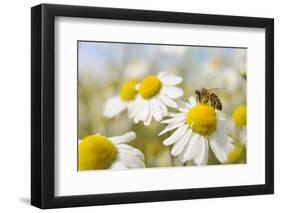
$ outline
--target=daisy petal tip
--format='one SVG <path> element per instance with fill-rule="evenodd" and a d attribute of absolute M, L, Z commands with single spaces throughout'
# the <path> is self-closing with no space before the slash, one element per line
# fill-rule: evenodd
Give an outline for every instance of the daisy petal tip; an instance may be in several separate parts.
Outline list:
<path fill-rule="evenodd" d="M 177 157 L 177 153 L 176 153 L 172 151 L 171 154 L 173 157 Z"/>
<path fill-rule="evenodd" d="M 183 90 L 179 90 L 181 91 L 179 95 L 181 96 L 179 97 L 182 97 L 184 93 Z"/>
<path fill-rule="evenodd" d="M 230 151 L 228 152 L 232 152 L 235 148 L 236 147 L 232 144 L 230 144 Z"/>
<path fill-rule="evenodd" d="M 163 144 L 165 146 L 169 146 L 170 144 L 164 141 Z"/>
<path fill-rule="evenodd" d="M 149 123 L 144 123 L 145 126 L 149 126 Z"/>
<path fill-rule="evenodd" d="M 179 78 L 178 82 L 179 80 L 179 84 L 182 83 L 183 79 L 182 77 L 177 77 Z"/>
<path fill-rule="evenodd" d="M 234 141 L 235 140 L 231 137 L 228 137 L 229 144 L 230 142 L 232 144 Z"/>
<path fill-rule="evenodd" d="M 163 130 L 157 135 L 160 136 L 161 136 L 165 134 L 166 133 L 168 132 L 164 129 L 165 130 Z"/>
<path fill-rule="evenodd" d="M 132 131 L 128 132 L 126 135 L 131 138 L 132 138 L 132 140 L 136 138 L 136 133 Z"/>
<path fill-rule="evenodd" d="M 163 134 L 161 131 L 158 135 L 158 136 L 162 136 Z"/>
<path fill-rule="evenodd" d="M 184 164 L 188 161 L 183 158 L 180 157 L 178 158 L 181 163 Z"/>
<path fill-rule="evenodd" d="M 135 87 L 136 90 L 139 90 L 140 84 L 137 84 Z"/>

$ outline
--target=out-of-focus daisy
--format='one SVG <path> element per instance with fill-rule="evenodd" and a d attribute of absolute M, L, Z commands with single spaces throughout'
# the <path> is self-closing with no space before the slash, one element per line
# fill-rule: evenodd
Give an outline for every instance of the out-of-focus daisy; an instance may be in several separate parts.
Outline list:
<path fill-rule="evenodd" d="M 129 132 L 123 135 L 114 137 L 106 137 L 98 134 L 92 135 L 86 137 L 80 141 L 78 149 L 79 157 L 78 162 L 79 166 L 79 170 L 89 170 L 112 169 L 116 169 L 139 168 L 144 168 L 144 157 L 143 153 L 139 150 L 126 144 L 133 140 L 136 136 L 134 132 Z"/>
<path fill-rule="evenodd" d="M 233 131 L 236 136 L 238 136 L 238 140 L 239 140 L 241 144 L 246 145 L 247 139 L 247 130 L 246 126 L 247 122 L 247 110 L 245 105 L 239 105 L 239 106 L 235 108 L 232 114 L 231 119 L 229 123 L 230 130 Z"/>
<path fill-rule="evenodd" d="M 198 103 L 194 97 L 190 97 L 189 102 L 184 102 L 178 107 L 179 113 L 172 113 L 170 119 L 162 121 L 162 123 L 168 124 L 164 130 L 158 135 L 161 135 L 165 133 L 176 129 L 176 131 L 169 137 L 163 141 L 163 144 L 168 146 L 173 145 L 171 152 L 172 156 L 177 156 L 181 162 L 185 163 L 185 162 L 193 160 L 196 165 L 203 165 L 207 164 L 208 158 L 208 151 L 210 146 L 217 159 L 222 163 L 226 162 L 228 158 L 228 154 L 234 149 L 232 138 L 228 136 L 227 127 L 226 129 L 225 121 L 214 108 L 206 104 Z"/>
<path fill-rule="evenodd" d="M 231 68 L 226 68 L 222 70 L 220 75 L 216 76 L 216 77 L 214 80 L 215 84 L 220 88 L 225 88 L 227 85 L 227 90 L 231 92 L 234 92 L 238 90 L 241 86 L 242 79 L 241 78 L 239 73 L 235 70 Z"/>
<path fill-rule="evenodd" d="M 126 110 L 129 112 L 132 110 L 133 104 L 134 101 L 137 94 L 136 85 L 137 82 L 134 80 L 128 80 L 121 86 L 120 93 L 117 95 L 113 97 L 109 98 L 105 105 L 105 108 L 103 113 L 105 117 L 112 118 L 118 115 Z"/>
<path fill-rule="evenodd" d="M 139 61 L 134 61 L 130 62 L 126 65 L 125 72 L 124 70 L 125 76 L 126 76 L 130 79 L 133 79 L 140 80 L 145 76 L 147 75 L 149 68 L 148 63 L 144 61 L 141 61 L 137 60 Z"/>
<path fill-rule="evenodd" d="M 166 72 L 161 72 L 157 75 L 152 75 L 148 76 L 137 86 L 138 94 L 134 103 L 134 107 L 130 114 L 130 117 L 134 118 L 134 122 L 137 123 L 140 121 L 143 121 L 145 125 L 149 125 L 153 117 L 157 121 L 161 121 L 168 113 L 167 106 L 174 108 L 178 107 L 175 99 L 177 99 L 183 95 L 183 90 L 175 86 L 182 82 L 182 78 Z"/>
<path fill-rule="evenodd" d="M 240 163 L 243 162 L 244 158 L 243 160 L 244 155 L 243 157 L 244 148 L 243 145 L 242 145 L 239 143 L 235 143 L 234 146 L 234 148 L 228 155 L 227 163 L 232 164 L 236 163 Z"/>

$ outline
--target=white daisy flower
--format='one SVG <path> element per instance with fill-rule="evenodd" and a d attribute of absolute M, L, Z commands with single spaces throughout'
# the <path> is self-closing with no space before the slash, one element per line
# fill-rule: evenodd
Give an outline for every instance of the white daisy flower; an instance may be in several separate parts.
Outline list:
<path fill-rule="evenodd" d="M 236 137 L 238 137 L 238 140 L 241 144 L 246 145 L 247 139 L 247 130 L 246 126 L 247 122 L 247 109 L 245 105 L 238 105 L 234 110 L 232 114 L 231 119 L 229 122 L 229 129 L 233 132 L 234 132 Z"/>
<path fill-rule="evenodd" d="M 171 118 L 167 120 L 162 121 L 162 123 L 168 124 L 164 130 L 158 135 L 161 135 L 165 133 L 176 129 L 176 131 L 169 137 L 162 142 L 165 146 L 173 145 L 171 152 L 172 156 L 177 156 L 182 163 L 193 160 L 196 165 L 203 165 L 207 164 L 208 158 L 208 150 L 210 146 L 217 159 L 223 163 L 227 161 L 228 153 L 234 149 L 232 138 L 228 136 L 225 120 L 220 117 L 219 113 L 210 106 L 202 103 L 198 103 L 194 97 L 190 97 L 189 103 L 182 102 L 178 107 L 179 113 L 170 113 Z"/>
<path fill-rule="evenodd" d="M 143 153 L 139 150 L 130 146 L 126 144 L 135 139 L 136 135 L 134 132 L 129 132 L 123 135 L 114 137 L 106 137 L 98 134 L 92 135 L 86 137 L 80 141 L 78 150 L 79 160 L 78 162 L 79 166 L 79 170 L 89 170 L 112 169 L 117 169 L 140 168 L 144 168 L 144 157 Z"/>
<path fill-rule="evenodd" d="M 134 80 L 131 80 L 127 81 L 121 86 L 120 93 L 117 95 L 111 98 L 106 102 L 104 111 L 103 113 L 105 117 L 110 118 L 117 116 L 123 112 L 127 110 L 128 110 L 129 113 L 132 109 L 133 105 L 133 103 L 137 94 L 137 90 L 135 89 L 136 85 L 137 82 Z"/>
<path fill-rule="evenodd" d="M 241 86 L 242 80 L 239 73 L 234 69 L 230 68 L 226 68 L 222 70 L 220 75 L 217 76 L 214 80 L 215 84 L 220 88 L 225 88 L 227 84 L 227 90 L 231 92 L 237 91 Z"/>
<path fill-rule="evenodd" d="M 167 106 L 174 108 L 178 107 L 175 99 L 177 99 L 183 95 L 183 90 L 175 86 L 182 82 L 182 78 L 166 72 L 161 72 L 157 75 L 151 75 L 145 78 L 137 87 L 139 93 L 136 98 L 133 109 L 129 115 L 132 118 L 134 118 L 134 122 L 137 123 L 140 121 L 143 121 L 145 125 L 149 125 L 153 117 L 157 121 L 161 121 L 168 113 Z"/>

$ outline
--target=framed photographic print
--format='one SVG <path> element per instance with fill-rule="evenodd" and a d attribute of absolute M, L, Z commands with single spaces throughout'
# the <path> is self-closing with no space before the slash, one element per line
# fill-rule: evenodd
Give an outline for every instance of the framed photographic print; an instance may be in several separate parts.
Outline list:
<path fill-rule="evenodd" d="M 189 199 L 266 194 L 274 192 L 274 20 L 269 18 L 263 18 L 153 11 L 42 4 L 31 8 L 31 29 L 32 49 L 31 77 L 32 87 L 31 194 L 31 204 L 41 208 L 51 208 Z"/>

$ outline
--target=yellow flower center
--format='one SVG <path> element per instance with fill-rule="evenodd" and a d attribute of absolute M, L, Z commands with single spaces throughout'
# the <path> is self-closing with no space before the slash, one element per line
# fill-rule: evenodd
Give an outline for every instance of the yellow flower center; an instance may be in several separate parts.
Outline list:
<path fill-rule="evenodd" d="M 111 141 L 106 138 L 106 137 L 98 135 L 92 135 L 86 137 L 80 142 L 78 151 L 79 153 L 79 170 L 92 170 L 105 169 L 109 168 L 112 162 L 116 159 L 116 155 L 117 153 L 116 148 Z"/>
<path fill-rule="evenodd" d="M 234 111 L 232 115 L 232 119 L 237 126 L 242 127 L 246 125 L 247 117 L 246 107 L 245 105 L 241 105 L 237 107 Z"/>
<path fill-rule="evenodd" d="M 140 95 L 145 99 L 149 99 L 153 97 L 158 94 L 159 90 L 160 92 L 161 86 L 162 86 L 160 81 L 156 76 L 152 75 L 147 77 L 141 82 L 139 90 Z"/>
<path fill-rule="evenodd" d="M 238 143 L 234 145 L 234 149 L 228 154 L 228 158 L 227 163 L 230 163 L 231 164 L 240 162 L 242 160 L 243 152 L 243 146 L 240 144 Z"/>
<path fill-rule="evenodd" d="M 206 135 L 210 135 L 216 130 L 217 122 L 216 113 L 214 109 L 211 106 L 203 104 L 198 104 L 190 110 L 187 114 L 186 118 L 186 122 L 191 129 L 198 134 L 206 136 Z"/>
<path fill-rule="evenodd" d="M 136 81 L 135 80 L 131 80 L 126 82 L 122 85 L 121 90 L 119 95 L 120 95 L 121 100 L 125 101 L 129 101 L 134 99 L 137 94 L 137 90 L 135 89 L 136 83 Z"/>

